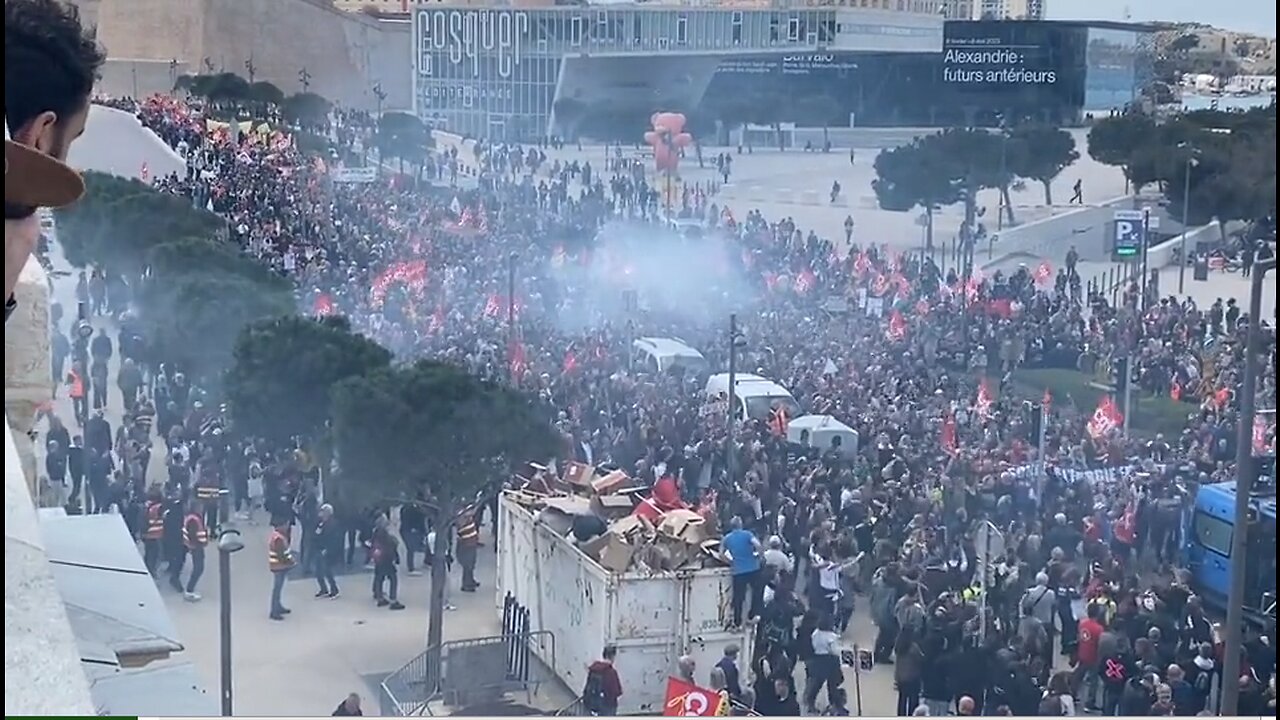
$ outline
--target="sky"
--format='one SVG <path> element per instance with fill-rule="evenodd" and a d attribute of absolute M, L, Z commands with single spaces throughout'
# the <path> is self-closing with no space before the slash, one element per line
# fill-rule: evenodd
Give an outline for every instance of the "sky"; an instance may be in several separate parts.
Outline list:
<path fill-rule="evenodd" d="M 1126 8 L 1130 21 L 1142 21 L 1199 22 L 1225 29 L 1247 32 L 1272 38 L 1276 37 L 1277 3 L 1265 0 L 1046 0 L 1049 19 L 1094 20 L 1125 20 Z"/>

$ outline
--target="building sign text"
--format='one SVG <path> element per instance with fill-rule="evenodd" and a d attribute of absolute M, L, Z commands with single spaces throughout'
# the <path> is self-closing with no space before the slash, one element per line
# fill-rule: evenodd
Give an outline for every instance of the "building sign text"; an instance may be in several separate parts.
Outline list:
<path fill-rule="evenodd" d="M 470 9 L 420 9 L 415 18 L 415 44 L 419 61 L 418 73 L 427 76 L 435 75 L 433 63 L 442 57 L 455 66 L 469 63 L 475 76 L 480 75 L 480 60 L 482 56 L 496 60 L 498 76 L 509 79 L 520 62 L 524 43 L 530 32 L 530 19 L 527 11 L 505 10 Z"/>

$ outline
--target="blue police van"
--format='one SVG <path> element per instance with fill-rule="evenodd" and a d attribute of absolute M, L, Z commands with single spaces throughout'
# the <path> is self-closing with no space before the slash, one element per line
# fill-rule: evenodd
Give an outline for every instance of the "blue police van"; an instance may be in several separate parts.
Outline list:
<path fill-rule="evenodd" d="M 1249 501 L 1249 522 L 1243 530 L 1235 526 L 1236 483 L 1232 481 L 1200 487 L 1188 518 L 1185 549 L 1187 564 L 1193 576 L 1193 588 L 1210 605 L 1225 610 L 1230 585 L 1232 542 L 1237 530 L 1247 533 L 1245 541 L 1245 604 L 1246 616 L 1256 623 L 1275 616 L 1276 588 L 1276 490 L 1274 480 L 1275 456 L 1259 460 L 1270 463 L 1270 468 L 1260 473 Z"/>

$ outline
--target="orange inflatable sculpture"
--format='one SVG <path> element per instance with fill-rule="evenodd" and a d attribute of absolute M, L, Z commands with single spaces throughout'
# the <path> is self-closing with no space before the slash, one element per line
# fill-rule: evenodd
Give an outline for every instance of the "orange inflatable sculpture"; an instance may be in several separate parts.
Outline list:
<path fill-rule="evenodd" d="M 682 113 L 658 112 L 651 117 L 652 130 L 645 133 L 645 141 L 653 148 L 656 170 L 672 173 L 678 168 L 681 150 L 692 142 L 692 136 L 683 130 L 687 120 Z"/>

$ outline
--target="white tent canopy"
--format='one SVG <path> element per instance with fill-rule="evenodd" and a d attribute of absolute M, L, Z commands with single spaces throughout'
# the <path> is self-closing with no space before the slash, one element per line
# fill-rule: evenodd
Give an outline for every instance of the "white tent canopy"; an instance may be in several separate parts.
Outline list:
<path fill-rule="evenodd" d="M 831 415 L 806 415 L 789 421 L 787 428 L 788 441 L 825 451 L 830 448 L 832 439 L 841 436 L 841 452 L 847 456 L 853 456 L 858 452 L 859 437 L 857 432 Z"/>

